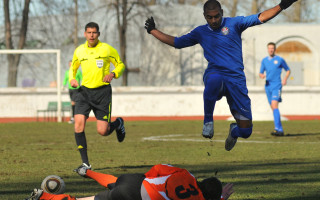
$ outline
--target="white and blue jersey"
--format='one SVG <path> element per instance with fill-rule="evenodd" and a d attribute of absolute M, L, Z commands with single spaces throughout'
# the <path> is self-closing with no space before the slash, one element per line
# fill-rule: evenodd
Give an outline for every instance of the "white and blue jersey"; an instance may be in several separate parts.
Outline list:
<path fill-rule="evenodd" d="M 194 29 L 189 33 L 180 37 L 175 37 L 174 44 L 175 48 L 182 48 L 200 44 L 204 51 L 204 56 L 208 62 L 208 65 L 203 77 L 205 85 L 205 89 L 214 83 L 207 81 L 208 77 L 212 74 L 218 74 L 221 78 L 223 88 L 220 90 L 215 89 L 213 90 L 208 89 L 208 91 L 213 91 L 217 92 L 222 91 L 219 95 L 214 96 L 219 96 L 218 101 L 222 96 L 226 96 L 231 112 L 235 117 L 235 112 L 244 116 L 248 119 L 252 120 L 250 99 L 248 96 L 248 91 L 246 85 L 246 77 L 245 79 L 242 51 L 242 45 L 241 34 L 249 27 L 261 24 L 261 22 L 258 18 L 259 14 L 257 14 L 244 17 L 242 16 L 230 18 L 224 18 L 219 29 L 212 29 L 208 24 L 199 26 Z M 206 93 L 205 91 L 204 98 L 206 99 L 206 95 L 213 92 Z"/>
<path fill-rule="evenodd" d="M 281 78 L 281 73 L 283 68 L 286 71 L 290 70 L 290 69 L 284 59 L 279 56 L 275 56 L 273 57 L 267 56 L 262 60 L 261 65 L 260 72 L 262 75 L 265 71 L 266 73 L 266 81 L 265 88 L 268 100 L 271 105 L 271 100 L 276 100 L 276 101 L 280 102 L 282 101 L 281 96 L 282 85 Z"/>

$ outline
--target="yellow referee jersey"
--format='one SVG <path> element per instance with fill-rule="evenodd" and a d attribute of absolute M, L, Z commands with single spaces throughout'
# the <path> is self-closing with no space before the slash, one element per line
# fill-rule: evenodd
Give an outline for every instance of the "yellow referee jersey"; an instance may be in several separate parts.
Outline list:
<path fill-rule="evenodd" d="M 83 80 L 82 78 L 82 85 L 88 88 L 96 88 L 104 85 L 108 85 L 110 83 L 103 82 L 103 78 L 110 73 L 110 62 L 116 67 L 112 72 L 116 73 L 114 78 L 119 78 L 122 74 L 125 68 L 125 66 L 121 60 L 119 55 L 116 50 L 111 46 L 105 43 L 98 41 L 98 44 L 94 47 L 88 47 L 88 43 L 86 40 L 86 43 L 79 46 L 75 50 L 69 72 L 69 81 L 75 79 L 77 71 L 81 64 Z"/>

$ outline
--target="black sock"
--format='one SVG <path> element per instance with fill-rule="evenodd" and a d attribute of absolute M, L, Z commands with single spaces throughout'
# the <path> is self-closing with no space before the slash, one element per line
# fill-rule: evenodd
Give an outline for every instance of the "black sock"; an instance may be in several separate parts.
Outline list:
<path fill-rule="evenodd" d="M 74 117 L 75 105 L 72 105 L 72 119 Z"/>
<path fill-rule="evenodd" d="M 111 134 L 120 124 L 120 122 L 117 118 L 115 121 L 110 123 L 110 129 L 109 134 Z"/>
<path fill-rule="evenodd" d="M 86 141 L 85 132 L 81 132 L 79 133 L 75 133 L 75 138 L 77 146 L 81 156 L 82 162 L 87 164 L 88 166 L 89 164 L 87 152 L 87 145 Z"/>

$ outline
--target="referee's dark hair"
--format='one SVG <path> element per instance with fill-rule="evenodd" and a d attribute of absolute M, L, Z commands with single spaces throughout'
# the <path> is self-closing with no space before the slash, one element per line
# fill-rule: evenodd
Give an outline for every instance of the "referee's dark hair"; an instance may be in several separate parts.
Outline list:
<path fill-rule="evenodd" d="M 204 4 L 203 9 L 204 13 L 206 10 L 213 10 L 217 8 L 222 9 L 221 4 L 216 0 L 209 0 Z"/>
<path fill-rule="evenodd" d="M 99 31 L 99 25 L 97 23 L 93 22 L 88 22 L 90 23 L 86 24 L 85 29 L 86 32 L 87 28 L 96 28 L 98 33 Z"/>

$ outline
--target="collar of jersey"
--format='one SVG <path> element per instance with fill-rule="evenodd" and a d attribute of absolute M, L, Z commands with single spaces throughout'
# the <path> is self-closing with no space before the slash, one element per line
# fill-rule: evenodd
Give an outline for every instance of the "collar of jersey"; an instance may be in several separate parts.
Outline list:
<path fill-rule="evenodd" d="M 220 26 L 219 28 L 219 30 L 224 22 L 224 17 L 222 17 L 222 21 Z M 208 23 L 207 26 L 211 31 L 214 31 L 210 26 Z"/>
<path fill-rule="evenodd" d="M 88 41 L 86 41 L 84 45 L 86 49 L 87 48 L 90 49 L 95 48 L 101 45 L 101 43 L 99 39 L 98 42 L 96 46 L 94 47 L 88 47 Z"/>
<path fill-rule="evenodd" d="M 274 57 L 268 56 L 269 61 L 270 60 L 274 59 L 278 56 L 276 55 L 272 56 Z"/>

